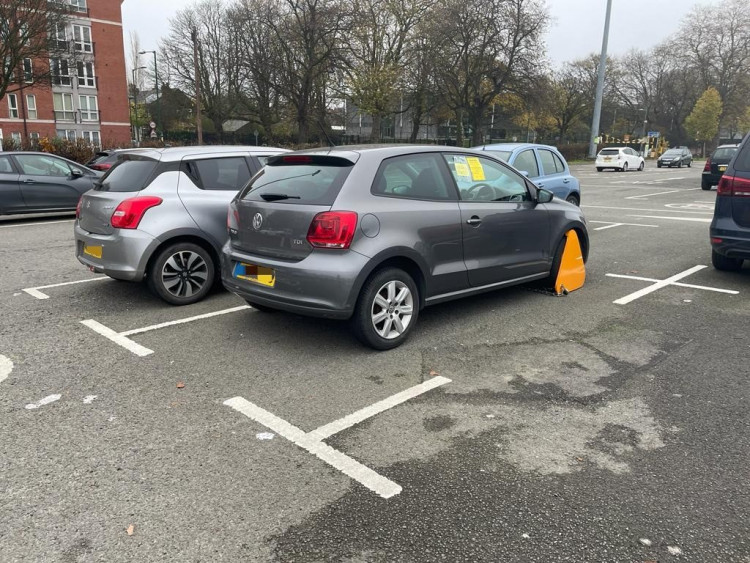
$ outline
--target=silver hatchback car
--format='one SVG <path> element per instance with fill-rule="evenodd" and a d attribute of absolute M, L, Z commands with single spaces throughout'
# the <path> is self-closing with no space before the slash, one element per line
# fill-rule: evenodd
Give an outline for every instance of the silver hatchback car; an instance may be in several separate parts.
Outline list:
<path fill-rule="evenodd" d="M 581 209 L 539 188 L 510 166 L 485 152 L 445 147 L 406 146 L 346 147 L 290 153 L 269 158 L 266 167 L 231 201 L 227 221 L 230 237 L 222 252 L 222 281 L 227 288 L 261 311 L 277 309 L 308 315 L 351 320 L 353 331 L 362 342 L 376 349 L 390 349 L 402 343 L 413 328 L 423 306 L 544 278 L 552 285 L 559 269 L 567 231 L 576 229 L 585 260 L 588 250 L 588 235 Z"/>
<path fill-rule="evenodd" d="M 127 153 L 110 169 L 95 188 L 85 193 L 79 201 L 75 226 L 76 252 L 78 260 L 92 270 L 120 280 L 141 281 L 145 278 L 150 288 L 162 299 L 174 305 L 184 305 L 198 301 L 206 295 L 217 278 L 218 256 L 226 237 L 226 219 L 228 204 L 235 195 L 264 164 L 269 156 L 289 151 L 268 147 L 202 146 L 160 149 Z"/>

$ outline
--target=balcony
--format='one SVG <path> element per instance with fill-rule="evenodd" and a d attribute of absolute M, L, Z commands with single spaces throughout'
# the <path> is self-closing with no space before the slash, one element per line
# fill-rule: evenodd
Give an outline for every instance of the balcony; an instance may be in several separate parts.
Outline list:
<path fill-rule="evenodd" d="M 63 122 L 76 123 L 77 121 L 76 117 L 77 117 L 76 112 L 72 110 L 54 110 L 54 116 L 56 122 Z"/>

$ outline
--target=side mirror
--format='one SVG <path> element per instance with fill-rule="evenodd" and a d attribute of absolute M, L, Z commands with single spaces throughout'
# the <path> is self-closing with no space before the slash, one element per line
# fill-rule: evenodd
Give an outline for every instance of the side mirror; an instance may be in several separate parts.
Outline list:
<path fill-rule="evenodd" d="M 76 168 L 72 168 L 71 170 L 71 174 L 70 174 L 72 179 L 76 179 L 81 177 L 85 174 L 81 170 Z"/>
<path fill-rule="evenodd" d="M 524 177 L 528 178 L 529 176 L 529 172 L 525 170 L 519 170 L 519 171 Z"/>
<path fill-rule="evenodd" d="M 539 188 L 537 194 L 537 203 L 548 203 L 552 201 L 554 194 L 546 189 Z"/>

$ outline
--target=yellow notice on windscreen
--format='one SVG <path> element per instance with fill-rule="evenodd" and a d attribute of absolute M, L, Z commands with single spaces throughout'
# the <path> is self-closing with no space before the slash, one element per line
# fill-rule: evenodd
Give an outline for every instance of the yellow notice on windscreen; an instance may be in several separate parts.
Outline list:
<path fill-rule="evenodd" d="M 460 156 L 454 156 L 454 166 L 457 176 L 464 178 L 471 178 L 471 173 L 468 165 L 465 158 Z"/>
<path fill-rule="evenodd" d="M 477 181 L 485 181 L 485 176 L 482 164 L 477 157 L 467 157 L 467 163 L 469 167 L 471 172 L 472 180 Z"/>

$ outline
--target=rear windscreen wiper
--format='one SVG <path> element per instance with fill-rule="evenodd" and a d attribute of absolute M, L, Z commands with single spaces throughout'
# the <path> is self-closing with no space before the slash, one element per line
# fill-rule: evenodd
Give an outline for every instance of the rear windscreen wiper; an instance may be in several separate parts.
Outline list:
<path fill-rule="evenodd" d="M 290 199 L 300 199 L 300 196 L 293 196 L 285 194 L 277 193 L 264 193 L 259 196 L 265 201 L 276 201 Z"/>

